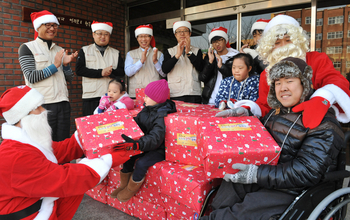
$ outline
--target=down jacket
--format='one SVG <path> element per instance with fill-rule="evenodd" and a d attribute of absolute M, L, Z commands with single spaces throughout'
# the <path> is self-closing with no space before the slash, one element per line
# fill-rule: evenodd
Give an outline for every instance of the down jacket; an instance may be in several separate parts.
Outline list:
<path fill-rule="evenodd" d="M 335 117 L 335 113 L 331 107 L 320 125 L 314 129 L 305 128 L 302 123 L 302 116 L 300 112 L 296 113 L 291 112 L 290 108 L 281 108 L 279 113 L 275 114 L 273 109 L 262 120 L 262 122 L 278 144 L 282 147 L 278 164 L 274 166 L 268 165 L 260 165 L 258 169 L 257 179 L 260 186 L 271 189 L 286 189 L 295 191 L 299 191 L 306 187 L 312 186 L 316 184 L 321 180 L 325 173 L 336 170 L 337 164 L 337 158 L 340 151 L 344 144 L 344 135 L 338 122 Z M 287 137 L 286 135 L 291 127 L 291 130 Z M 291 125 L 296 121 L 295 126 Z M 285 138 L 284 147 L 282 144 Z"/>
<path fill-rule="evenodd" d="M 162 103 L 152 106 L 145 106 L 138 114 L 134 119 L 145 135 L 140 138 L 138 142 L 139 142 L 140 150 L 143 151 L 149 151 L 156 150 L 161 153 L 165 155 L 165 146 L 164 142 L 165 138 L 165 127 L 164 118 L 167 114 L 171 113 L 176 112 L 176 106 L 174 102 L 170 100 L 165 101 L 167 102 Z"/>

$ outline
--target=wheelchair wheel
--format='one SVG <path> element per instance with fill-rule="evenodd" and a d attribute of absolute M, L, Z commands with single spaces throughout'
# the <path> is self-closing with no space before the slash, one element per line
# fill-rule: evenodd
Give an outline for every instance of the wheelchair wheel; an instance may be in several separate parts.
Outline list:
<path fill-rule="evenodd" d="M 345 219 L 346 212 L 347 208 L 347 204 L 349 204 L 350 202 L 350 189 L 348 186 L 347 188 L 343 188 L 336 191 L 330 194 L 320 202 L 312 212 L 309 217 L 308 220 L 320 220 L 318 219 L 327 220 L 336 220 Z"/>

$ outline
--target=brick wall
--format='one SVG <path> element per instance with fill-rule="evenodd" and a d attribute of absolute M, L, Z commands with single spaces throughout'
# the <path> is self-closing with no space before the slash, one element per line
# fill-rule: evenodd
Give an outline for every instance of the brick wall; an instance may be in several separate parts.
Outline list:
<path fill-rule="evenodd" d="M 40 10 L 47 10 L 53 13 L 63 14 L 87 20 L 108 21 L 113 22 L 113 31 L 109 45 L 119 50 L 123 59 L 125 58 L 124 45 L 125 11 L 124 5 L 121 1 L 115 0 L 104 1 L 88 0 L 81 1 L 77 0 L 68 1 L 60 0 L 42 1 L 44 0 L 2 0 L 0 3 L 0 95 L 7 89 L 25 83 L 18 59 L 18 48 L 23 43 L 33 40 L 34 34 L 34 30 L 31 22 L 26 22 L 22 21 L 22 7 L 25 7 Z M 83 46 L 93 43 L 93 41 L 91 29 L 80 28 L 61 24 L 54 42 L 65 49 L 73 49 L 73 51 L 79 50 Z M 81 77 L 75 76 L 74 80 L 68 87 L 71 106 L 72 110 L 71 117 L 71 134 L 75 129 L 74 119 L 82 115 L 82 94 Z M 75 61 L 71 63 L 72 70 L 75 71 Z M 0 123 L 1 125 L 4 121 L 1 116 Z"/>

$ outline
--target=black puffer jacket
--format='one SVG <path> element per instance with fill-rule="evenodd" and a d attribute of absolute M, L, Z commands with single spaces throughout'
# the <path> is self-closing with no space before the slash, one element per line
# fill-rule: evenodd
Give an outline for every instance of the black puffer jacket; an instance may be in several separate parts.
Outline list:
<path fill-rule="evenodd" d="M 204 67 L 201 73 L 199 74 L 198 79 L 203 82 L 204 82 L 204 87 L 202 93 L 202 103 L 204 104 L 208 104 L 216 83 L 218 72 L 219 71 L 220 71 L 224 78 L 231 76 L 232 76 L 232 72 L 231 70 L 232 66 L 232 62 L 223 64 L 221 68 L 217 68 L 217 61 L 215 58 L 212 64 L 209 63 L 209 59 L 207 54 L 204 59 L 204 63 L 205 63 Z"/>
<path fill-rule="evenodd" d="M 268 120 L 265 126 L 277 143 L 281 146 L 290 128 L 292 129 L 286 138 L 277 166 L 265 165 L 259 166 L 257 178 L 260 186 L 271 189 L 286 189 L 296 191 L 315 185 L 320 181 L 326 172 L 335 171 L 337 164 L 337 157 L 339 152 L 343 146 L 344 142 L 344 135 L 338 122 L 335 117 L 333 109 L 330 109 L 319 126 L 311 130 L 303 126 L 301 113 L 288 113 L 291 108 L 282 108 L 279 114 L 274 114 L 272 109 L 263 119 L 262 123 Z M 295 126 L 291 125 L 296 121 Z M 272 116 L 269 117 L 272 112 Z"/>
<path fill-rule="evenodd" d="M 156 150 L 161 153 L 165 154 L 165 146 L 164 142 L 165 134 L 165 127 L 164 118 L 167 114 L 171 113 L 176 112 L 176 107 L 174 101 L 168 100 L 164 103 L 159 104 L 152 106 L 145 106 L 138 114 L 134 119 L 144 133 L 145 135 L 139 139 L 140 151 L 149 151 Z"/>

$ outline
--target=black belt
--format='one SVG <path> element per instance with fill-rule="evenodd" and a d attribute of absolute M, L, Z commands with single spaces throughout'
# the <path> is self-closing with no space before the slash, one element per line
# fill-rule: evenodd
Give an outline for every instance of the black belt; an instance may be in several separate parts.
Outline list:
<path fill-rule="evenodd" d="M 30 206 L 24 209 L 10 214 L 0 215 L 0 220 L 19 220 L 29 216 L 39 211 L 41 207 L 42 201 L 42 199 L 39 200 Z"/>

